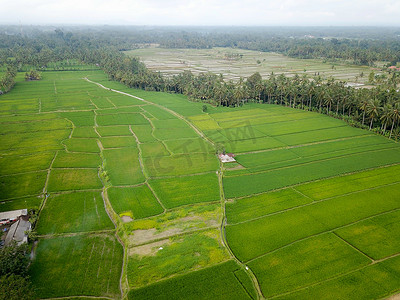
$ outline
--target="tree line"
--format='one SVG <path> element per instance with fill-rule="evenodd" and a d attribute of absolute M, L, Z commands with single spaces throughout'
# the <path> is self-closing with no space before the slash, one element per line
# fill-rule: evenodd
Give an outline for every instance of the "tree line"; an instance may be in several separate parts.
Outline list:
<path fill-rule="evenodd" d="M 131 50 L 151 44 L 156 44 L 166 48 L 198 48 L 227 47 L 260 51 L 281 53 L 291 57 L 307 59 L 311 58 L 326 59 L 330 61 L 340 60 L 359 65 L 373 65 L 379 61 L 386 61 L 393 65 L 400 61 L 400 31 L 395 28 L 364 27 L 360 28 L 344 27 L 337 28 L 333 27 L 306 27 L 302 28 L 286 27 L 256 27 L 252 28 L 204 27 L 127 27 L 120 26 L 96 27 L 68 27 L 62 28 L 3 26 L 0 30 L 0 64 L 13 62 L 20 68 L 22 63 L 37 67 L 44 66 L 50 62 L 73 57 L 75 51 L 82 48 L 101 49 L 113 49 L 119 51 Z"/>
<path fill-rule="evenodd" d="M 397 87 L 399 80 L 399 72 L 392 72 L 388 76 L 379 78 L 379 85 L 371 89 L 357 89 L 346 86 L 345 82 L 336 81 L 332 78 L 325 80 L 318 76 L 311 78 L 297 75 L 290 77 L 272 74 L 266 79 L 262 79 L 260 74 L 256 73 L 246 79 L 241 79 L 237 82 L 227 81 L 220 75 L 205 73 L 194 75 L 190 72 L 186 72 L 170 77 L 149 70 L 136 58 L 128 57 L 119 50 L 120 40 L 108 36 L 98 37 L 96 32 L 65 33 L 59 29 L 51 33 L 40 32 L 32 37 L 13 36 L 5 43 L 6 47 L 0 48 L 0 57 L 12 66 L 7 68 L 5 86 L 12 87 L 10 75 L 15 75 L 17 69 L 23 65 L 45 66 L 50 62 L 71 59 L 77 59 L 85 63 L 99 66 L 106 72 L 111 80 L 119 81 L 130 87 L 141 89 L 184 94 L 194 101 L 201 101 L 210 103 L 214 105 L 233 106 L 239 106 L 248 101 L 257 101 L 263 103 L 277 104 L 325 113 L 346 120 L 352 125 L 370 129 L 392 137 L 398 137 L 399 131 L 399 94 Z M 368 42 L 359 41 L 359 49 L 368 48 Z M 328 42 L 339 47 L 342 42 Z M 195 33 L 197 37 L 201 38 L 201 33 Z M 190 34 L 185 38 L 190 41 Z M 22 48 L 21 42 L 26 43 Z M 139 39 L 144 39 L 145 34 Z M 297 48 L 292 47 L 292 52 Z M 238 40 L 236 46 L 240 45 Z M 381 51 L 377 48 L 377 53 Z"/>
<path fill-rule="evenodd" d="M 17 69 L 12 65 L 8 65 L 6 68 L 5 74 L 0 78 L 0 94 L 6 93 L 8 92 L 14 87 L 15 83 L 15 78 L 17 74 Z"/>

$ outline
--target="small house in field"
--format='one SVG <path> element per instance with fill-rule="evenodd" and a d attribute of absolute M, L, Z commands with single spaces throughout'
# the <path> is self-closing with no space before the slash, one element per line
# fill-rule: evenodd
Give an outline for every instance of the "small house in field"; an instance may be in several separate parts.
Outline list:
<path fill-rule="evenodd" d="M 19 209 L 21 210 L 17 210 L 2 212 L 0 214 L 0 226 L 3 225 L 9 224 L 13 222 L 17 221 L 20 216 L 24 216 L 28 215 L 27 209 Z"/>
<path fill-rule="evenodd" d="M 29 218 L 27 209 L 18 210 L 3 212 L 0 213 L 0 225 L 2 229 L 7 233 L 4 240 L 5 247 L 14 241 L 19 245 L 28 242 L 28 238 L 27 231 L 31 230 L 31 223 L 29 222 Z"/>
<path fill-rule="evenodd" d="M 12 241 L 14 241 L 19 245 L 23 244 L 28 242 L 28 235 L 25 233 L 30 230 L 31 230 L 31 224 L 26 218 L 20 217 L 16 222 L 12 224 L 7 234 L 5 241 L 5 246 L 9 245 Z"/>
<path fill-rule="evenodd" d="M 391 66 L 387 68 L 389 69 L 387 70 L 396 71 L 400 71 L 400 67 L 392 66 Z"/>
<path fill-rule="evenodd" d="M 227 154 L 222 153 L 220 154 L 219 155 L 219 159 L 224 163 L 233 162 L 237 161 L 234 158 L 235 155 L 232 153 L 225 153 Z"/>

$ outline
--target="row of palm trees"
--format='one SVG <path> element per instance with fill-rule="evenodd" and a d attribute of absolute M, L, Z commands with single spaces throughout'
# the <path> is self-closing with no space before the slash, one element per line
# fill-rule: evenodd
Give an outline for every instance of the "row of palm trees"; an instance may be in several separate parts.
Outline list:
<path fill-rule="evenodd" d="M 14 66 L 10 65 L 8 66 L 7 67 L 5 73 L 0 79 L 0 94 L 6 93 L 10 91 L 14 86 L 15 84 L 15 78 L 17 74 L 17 70 Z"/>

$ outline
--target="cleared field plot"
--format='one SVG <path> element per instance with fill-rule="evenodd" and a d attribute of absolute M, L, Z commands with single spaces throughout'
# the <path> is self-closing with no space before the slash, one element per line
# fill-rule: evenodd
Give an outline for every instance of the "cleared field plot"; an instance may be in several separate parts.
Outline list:
<path fill-rule="evenodd" d="M 180 155 L 166 156 L 148 157 L 144 159 L 144 164 L 147 171 L 151 177 L 171 176 L 201 173 L 213 171 L 217 170 L 219 166 L 218 161 L 215 155 L 211 154 L 203 153 L 198 154 L 184 154 Z"/>
<path fill-rule="evenodd" d="M 120 297 L 119 282 L 121 271 L 123 256 L 123 248 L 113 235 L 102 235 L 81 235 L 70 237 L 57 237 L 49 239 L 43 239 L 39 241 L 35 257 L 30 268 L 30 274 L 37 293 L 37 297 L 41 298 L 58 297 L 79 296 L 83 295 L 90 296 L 97 296 Z"/>
<path fill-rule="evenodd" d="M 301 59 L 291 58 L 277 53 L 263 52 L 239 49 L 227 48 L 199 49 L 176 49 L 154 48 L 145 48 L 127 51 L 126 54 L 138 57 L 152 70 L 161 72 L 169 75 L 181 73 L 186 70 L 190 71 L 195 74 L 211 72 L 217 74 L 223 74 L 226 79 L 238 80 L 242 77 L 248 77 L 258 71 L 264 77 L 270 76 L 271 72 L 275 74 L 285 74 L 289 76 L 296 74 L 307 74 L 312 76 L 317 72 L 323 77 L 328 77 L 332 76 L 336 79 L 351 82 L 359 82 L 364 83 L 368 80 L 367 76 L 360 77 L 360 72 L 366 74 L 373 70 L 370 67 L 334 64 L 336 68 L 332 69 L 332 63 L 314 59 Z M 238 59 L 229 59 L 228 56 L 234 54 L 238 55 Z"/>
<path fill-rule="evenodd" d="M 233 202 L 226 202 L 226 215 L 228 224 L 232 224 L 245 221 L 283 210 L 306 204 L 313 201 L 290 188 L 281 191 L 271 192 L 245 198 L 237 199 Z"/>
<path fill-rule="evenodd" d="M 64 151 L 59 151 L 53 164 L 52 168 L 98 168 L 101 164 L 101 159 L 98 154 L 90 153 L 68 153 Z"/>
<path fill-rule="evenodd" d="M 27 208 L 28 209 L 38 209 L 42 201 L 42 198 L 38 196 L 34 197 L 29 197 L 12 200 L 9 200 L 0 202 L 0 212 Z"/>
<path fill-rule="evenodd" d="M 93 127 L 76 127 L 74 129 L 72 137 L 75 138 L 98 138 L 98 136 Z"/>
<path fill-rule="evenodd" d="M 91 189 L 98 189 L 102 188 L 102 184 L 98 176 L 98 169 L 53 169 L 50 174 L 48 185 L 48 191 L 54 192 L 55 191 L 67 191 Z"/>
<path fill-rule="evenodd" d="M 180 207 L 168 210 L 161 214 L 143 219 L 137 219 L 127 223 L 123 223 L 124 230 L 129 234 L 126 240 L 128 249 L 139 245 L 143 246 L 152 243 L 168 243 L 168 238 L 175 236 L 195 233 L 200 230 L 207 230 L 212 228 L 216 229 L 219 228 L 222 216 L 222 209 L 220 203 L 203 203 Z M 143 247 L 136 250 L 147 249 L 146 252 L 152 248 L 152 246 L 149 248 Z"/>
<path fill-rule="evenodd" d="M 132 136 L 128 137 L 105 137 L 100 139 L 101 142 L 104 148 L 114 148 L 133 147 L 137 147 L 137 144 L 135 138 Z"/>
<path fill-rule="evenodd" d="M 138 138 L 140 142 L 144 143 L 147 142 L 153 142 L 158 140 L 153 136 L 152 132 L 154 131 L 150 125 L 134 125 L 130 127 L 132 128 L 132 130 Z"/>
<path fill-rule="evenodd" d="M 314 203 L 310 205 L 268 216 L 244 223 L 236 225 L 231 225 L 226 227 L 227 239 L 232 249 L 238 258 L 244 261 L 247 261 L 301 239 L 346 225 L 383 213 L 400 208 L 399 195 L 400 187 L 400 183 L 381 187 L 341 196 L 324 201 Z"/>
<path fill-rule="evenodd" d="M 251 282 L 247 277 L 242 276 L 241 270 L 235 262 L 231 260 L 224 263 L 170 279 L 156 283 L 144 288 L 133 290 L 128 294 L 128 299 L 217 299 L 255 299 L 255 292 Z"/>
<path fill-rule="evenodd" d="M 400 271 L 400 257 L 395 257 L 385 261 L 356 270 L 353 272 L 340 277 L 325 281 L 321 283 L 302 290 L 278 298 L 280 299 L 352 299 L 382 299 L 394 294 L 398 293 L 399 289 L 400 280 L 398 275 Z"/>
<path fill-rule="evenodd" d="M 48 169 L 53 158 L 55 153 L 51 152 L 44 152 L 42 153 L 38 153 L 29 155 L 19 156 L 12 156 L 12 155 L 0 157 L 0 175 L 7 175 L 12 174 L 32 171 L 43 170 Z"/>
<path fill-rule="evenodd" d="M 97 127 L 96 129 L 102 137 L 119 136 L 132 136 L 132 134 L 129 130 L 129 127 L 127 126 L 100 126 L 102 127 Z"/>
<path fill-rule="evenodd" d="M 359 153 L 352 155 L 308 163 L 301 165 L 296 165 L 292 167 L 273 170 L 266 172 L 249 175 L 230 177 L 224 177 L 224 190 L 228 198 L 244 196 L 267 191 L 313 180 L 334 176 L 341 174 L 358 171 L 371 168 L 398 163 L 400 162 L 400 153 L 399 149 L 389 149 L 372 152 Z"/>
<path fill-rule="evenodd" d="M 96 153 L 100 152 L 96 139 L 82 138 L 72 138 L 64 141 L 63 140 L 63 144 L 67 147 L 68 151 L 73 152 L 81 152 Z"/>
<path fill-rule="evenodd" d="M 398 234 L 400 231 L 400 211 L 397 211 L 382 215 L 364 221 L 335 231 L 338 235 L 360 250 L 364 253 L 376 260 L 390 256 L 400 252 L 400 235 Z"/>
<path fill-rule="evenodd" d="M 154 136 L 159 139 L 162 140 L 184 139 L 191 138 L 197 138 L 198 136 L 197 134 L 192 128 L 188 127 L 184 127 L 180 128 L 176 128 L 172 130 L 168 128 L 155 128 L 154 132 Z"/>
<path fill-rule="evenodd" d="M 60 233 L 83 232 L 108 229 L 113 229 L 114 225 L 108 216 L 105 210 L 101 192 L 75 192 L 66 194 L 52 195 L 46 200 L 46 204 L 41 212 L 39 221 L 36 229 L 39 234 L 55 234 Z"/>
<path fill-rule="evenodd" d="M 372 261 L 333 234 L 328 233 L 301 241 L 252 261 L 248 264 L 259 280 L 263 294 L 267 298 L 281 294 L 322 281 L 340 274 L 344 274 L 355 269 L 369 264 Z"/>
<path fill-rule="evenodd" d="M 217 228 L 205 231 L 186 235 L 184 237 L 176 236 L 163 241 L 163 243 L 157 242 L 150 244 L 130 248 L 128 254 L 129 258 L 128 261 L 127 274 L 130 287 L 135 288 L 144 286 L 169 277 L 173 275 L 180 274 L 219 263 L 229 259 L 229 255 L 219 240 L 219 232 Z"/>
<path fill-rule="evenodd" d="M 206 174 L 204 175 L 200 175 L 183 177 L 163 179 L 151 180 L 150 183 L 153 188 L 165 207 L 170 208 L 196 203 L 216 201 L 219 200 L 219 194 L 218 179 L 215 174 Z"/>
<path fill-rule="evenodd" d="M 156 141 L 158 142 L 153 142 L 145 143 L 141 144 L 140 147 L 142 151 L 142 156 L 145 157 L 157 157 L 166 156 L 170 155 L 170 154 L 162 142 Z"/>
<path fill-rule="evenodd" d="M 0 177 L 0 199 L 8 199 L 17 198 L 30 195 L 39 195 L 42 191 L 44 187 L 47 175 L 47 171 L 40 171 L 36 172 L 23 174 L 3 176 Z"/>
<path fill-rule="evenodd" d="M 92 128 L 95 124 L 94 123 L 94 119 L 95 115 L 93 111 L 85 111 L 81 112 L 65 112 L 59 113 L 60 115 L 61 116 L 69 120 L 77 127 L 91 126 Z"/>
<path fill-rule="evenodd" d="M 106 169 L 112 184 L 115 185 L 132 185 L 142 183 L 145 179 L 140 167 L 138 156 L 138 150 L 135 148 L 123 148 L 119 149 L 104 150 L 103 153 L 105 160 Z"/>
<path fill-rule="evenodd" d="M 216 151 L 212 145 L 202 138 L 194 138 L 196 139 L 171 140 L 165 141 L 165 143 L 170 150 L 175 154 L 179 154 L 200 153 L 215 153 Z"/>
<path fill-rule="evenodd" d="M 148 122 L 141 114 L 137 113 L 119 113 L 121 114 L 102 115 L 98 115 L 96 118 L 97 122 L 99 126 L 120 125 L 143 125 L 148 124 Z"/>
<path fill-rule="evenodd" d="M 136 219 L 144 218 L 159 214 L 163 212 L 163 209 L 156 199 L 147 185 L 143 185 L 136 187 L 116 188 L 112 187 L 107 191 L 113 210 L 118 214 L 128 215 Z"/>

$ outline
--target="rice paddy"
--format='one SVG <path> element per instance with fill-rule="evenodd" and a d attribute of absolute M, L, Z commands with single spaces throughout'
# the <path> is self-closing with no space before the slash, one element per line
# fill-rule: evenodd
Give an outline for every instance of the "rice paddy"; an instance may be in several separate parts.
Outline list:
<path fill-rule="evenodd" d="M 399 292 L 399 234 L 400 149 L 397 143 L 368 131 L 350 127 L 342 121 L 315 113 L 273 105 L 249 103 L 240 108 L 208 107 L 207 112 L 202 111 L 202 103 L 190 103 L 184 96 L 130 89 L 116 82 L 109 82 L 101 71 L 45 72 L 41 81 L 31 82 L 18 81 L 14 90 L 0 97 L 0 211 L 25 208 L 41 210 L 35 230 L 39 239 L 30 273 L 40 298 L 91 296 L 136 299 L 206 299 L 313 298 L 383 298 Z M 217 159 L 216 150 L 234 153 L 235 163 L 222 163 Z M 142 98 L 147 102 L 104 89 L 83 79 L 85 77 L 114 89 Z"/>

